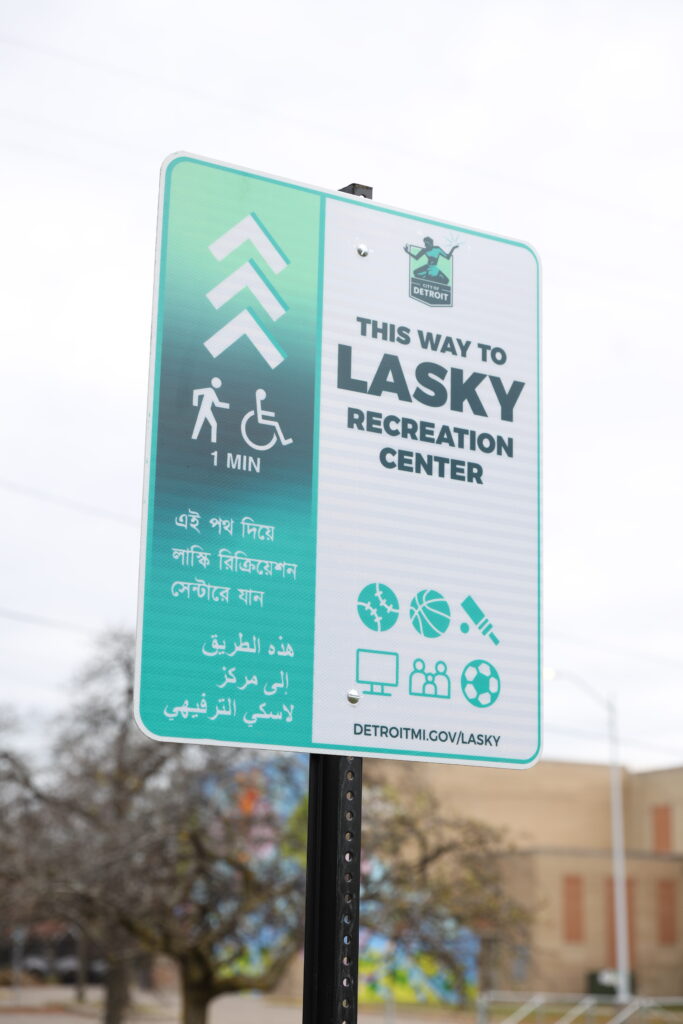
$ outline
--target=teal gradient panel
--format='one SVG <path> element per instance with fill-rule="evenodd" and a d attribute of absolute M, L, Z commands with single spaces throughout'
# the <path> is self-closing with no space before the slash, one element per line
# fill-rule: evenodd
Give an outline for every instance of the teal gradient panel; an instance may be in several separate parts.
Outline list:
<path fill-rule="evenodd" d="M 320 333 L 320 247 L 324 198 L 315 192 L 181 156 L 166 166 L 158 276 L 158 300 L 144 585 L 138 718 L 146 730 L 161 738 L 293 746 L 311 745 L 315 560 L 315 471 L 314 433 Z M 203 343 L 243 311 L 249 311 L 287 357 L 273 370 L 245 336 L 214 358 Z M 216 310 L 206 294 L 250 260 L 287 312 L 273 321 L 250 290 L 242 290 Z M 219 261 L 208 247 L 250 214 L 287 258 L 287 265 L 276 273 L 250 240 Z M 240 428 L 245 416 L 256 409 L 256 390 L 266 390 L 263 408 L 273 412 L 289 445 L 276 443 L 266 452 L 248 447 Z M 217 439 L 212 440 L 210 419 L 202 422 L 194 440 L 202 399 L 193 404 L 193 391 L 210 388 L 215 377 L 221 382 L 213 391 L 229 408 L 213 407 Z M 249 435 L 257 445 L 273 437 L 273 427 L 253 417 Z M 203 587 L 229 587 L 228 600 L 213 600 Z M 263 593 L 262 601 L 250 599 L 239 591 Z M 223 526 L 211 525 L 211 519 L 233 524 L 231 533 Z M 271 529 L 256 531 L 244 518 Z"/>

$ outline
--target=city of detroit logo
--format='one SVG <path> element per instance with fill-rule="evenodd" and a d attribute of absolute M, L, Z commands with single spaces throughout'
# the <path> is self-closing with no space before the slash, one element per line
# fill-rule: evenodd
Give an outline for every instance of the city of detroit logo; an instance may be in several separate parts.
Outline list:
<path fill-rule="evenodd" d="M 452 288 L 453 274 L 452 257 L 459 244 L 454 244 L 447 253 L 429 236 L 425 236 L 422 246 L 408 243 L 403 247 L 409 258 L 409 288 L 411 297 L 427 305 L 448 307 L 452 306 Z"/>

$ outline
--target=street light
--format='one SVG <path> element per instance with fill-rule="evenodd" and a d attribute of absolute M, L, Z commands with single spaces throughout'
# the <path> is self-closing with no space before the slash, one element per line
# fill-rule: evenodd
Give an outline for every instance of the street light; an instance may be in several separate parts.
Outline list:
<path fill-rule="evenodd" d="M 592 698 L 603 706 L 607 713 L 609 745 L 611 792 L 611 817 L 615 939 L 617 980 L 617 1000 L 621 1003 L 627 1003 L 632 998 L 629 941 L 629 927 L 627 903 L 627 884 L 624 831 L 622 779 L 618 758 L 617 708 L 615 699 L 606 697 L 574 672 L 545 669 L 544 678 L 549 682 L 559 678 L 564 678 L 574 683 Z"/>

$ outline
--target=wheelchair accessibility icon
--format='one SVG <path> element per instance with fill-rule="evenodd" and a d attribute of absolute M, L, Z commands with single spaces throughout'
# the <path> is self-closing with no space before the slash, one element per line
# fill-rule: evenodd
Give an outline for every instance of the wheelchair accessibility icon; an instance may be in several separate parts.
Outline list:
<path fill-rule="evenodd" d="M 285 437 L 274 412 L 264 409 L 261 403 L 266 399 L 267 392 L 263 389 L 257 389 L 255 393 L 255 408 L 246 413 L 241 422 L 241 434 L 246 444 L 254 450 L 265 451 L 270 449 L 279 441 L 282 446 L 286 446 L 292 443 L 293 439 Z M 249 437 L 249 432 L 254 426 L 254 416 L 257 427 L 270 428 L 272 435 L 266 443 L 258 443 Z M 266 431 L 257 430 L 257 436 L 264 435 Z"/>

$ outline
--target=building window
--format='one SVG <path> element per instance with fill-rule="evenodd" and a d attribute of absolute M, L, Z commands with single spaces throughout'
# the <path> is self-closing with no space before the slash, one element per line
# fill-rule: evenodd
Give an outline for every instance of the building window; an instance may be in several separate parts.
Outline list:
<path fill-rule="evenodd" d="M 656 805 L 652 809 L 653 851 L 659 853 L 668 853 L 672 851 L 672 817 L 670 805 Z"/>
<path fill-rule="evenodd" d="M 657 885 L 657 926 L 659 945 L 674 945 L 677 940 L 677 930 L 676 911 L 677 889 L 676 882 L 672 880 L 658 880 Z"/>
<path fill-rule="evenodd" d="M 583 904 L 584 900 L 583 885 L 583 880 L 580 876 L 568 875 L 563 878 L 563 923 L 564 941 L 569 942 L 582 942 L 584 938 L 584 913 Z"/>

